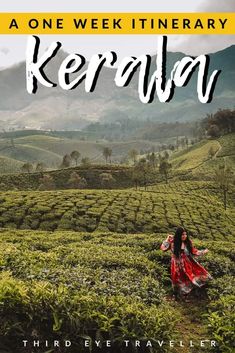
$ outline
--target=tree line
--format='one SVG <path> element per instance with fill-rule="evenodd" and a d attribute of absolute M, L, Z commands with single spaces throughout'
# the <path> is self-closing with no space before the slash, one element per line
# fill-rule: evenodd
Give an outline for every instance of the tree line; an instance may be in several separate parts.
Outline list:
<path fill-rule="evenodd" d="M 201 127 L 205 135 L 213 138 L 217 138 L 224 135 L 235 132 L 235 110 L 224 109 L 220 109 L 214 114 L 208 114 L 206 118 L 201 121 Z"/>
<path fill-rule="evenodd" d="M 146 157 L 143 157 L 137 160 L 137 155 L 138 157 L 137 151 L 133 149 L 129 153 L 131 158 L 133 158 L 134 166 L 133 164 L 132 175 L 131 177 L 136 189 L 140 186 L 142 186 L 146 189 L 148 185 L 156 183 L 156 178 L 159 173 L 164 179 L 166 183 L 168 183 L 169 177 L 172 167 L 171 163 L 169 161 L 169 154 L 166 150 L 163 154 L 157 154 L 153 152 L 146 155 Z"/>
<path fill-rule="evenodd" d="M 65 184 L 68 189 L 85 189 L 88 185 L 87 179 L 79 174 L 78 172 L 74 171 L 72 171 L 68 178 L 68 179 Z M 51 174 L 47 173 L 48 174 L 43 174 L 41 178 L 39 180 L 39 185 L 38 190 L 44 191 L 49 190 L 54 190 L 56 189 L 56 185 L 54 177 Z M 102 172 L 98 177 L 98 181 L 101 185 L 102 187 L 106 188 L 110 188 L 115 186 L 116 181 L 111 172 Z"/>

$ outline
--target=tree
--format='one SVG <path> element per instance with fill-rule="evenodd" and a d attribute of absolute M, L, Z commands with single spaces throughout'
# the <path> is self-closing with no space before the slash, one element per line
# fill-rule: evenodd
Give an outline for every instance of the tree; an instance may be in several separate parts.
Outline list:
<path fill-rule="evenodd" d="M 212 138 L 217 138 L 221 136 L 221 133 L 219 127 L 217 125 L 213 124 L 214 125 L 210 125 L 207 131 L 208 136 L 210 136 Z"/>
<path fill-rule="evenodd" d="M 108 188 L 112 187 L 115 182 L 115 178 L 113 177 L 111 173 L 101 173 L 100 176 L 100 180 L 103 187 Z"/>
<path fill-rule="evenodd" d="M 223 166 L 219 166 L 217 170 L 215 172 L 215 181 L 219 186 L 223 193 L 223 198 L 224 208 L 226 211 L 227 205 L 227 195 L 230 188 L 234 179 L 234 175 L 230 168 L 229 168 L 224 165 Z"/>
<path fill-rule="evenodd" d="M 165 151 L 164 152 L 164 159 L 168 160 L 169 158 L 169 154 L 167 150 Z"/>
<path fill-rule="evenodd" d="M 52 176 L 48 174 L 44 174 L 42 178 L 40 180 L 40 184 L 38 189 L 42 191 L 49 190 L 53 190 L 55 189 L 55 185 L 53 176 Z"/>
<path fill-rule="evenodd" d="M 111 164 L 111 161 L 112 149 L 108 147 L 104 147 L 103 150 L 103 155 L 105 159 L 107 165 L 108 158 Z"/>
<path fill-rule="evenodd" d="M 67 154 L 63 156 L 62 165 L 61 163 L 61 168 L 66 168 L 70 167 L 71 163 L 71 158 L 69 154 Z"/>
<path fill-rule="evenodd" d="M 137 189 L 139 184 L 141 183 L 142 177 L 141 171 L 138 165 L 136 165 L 133 169 L 132 171 L 131 178 L 135 186 L 136 191 Z"/>
<path fill-rule="evenodd" d="M 79 151 L 75 150 L 73 151 L 72 151 L 70 155 L 71 159 L 75 161 L 76 167 L 78 163 L 78 161 L 81 155 Z"/>
<path fill-rule="evenodd" d="M 168 161 L 167 159 L 163 158 L 161 158 L 159 166 L 159 173 L 163 175 L 165 179 L 165 182 L 168 183 L 169 174 L 172 167 L 172 166 Z"/>
<path fill-rule="evenodd" d="M 25 172 L 30 173 L 33 171 L 33 164 L 29 162 L 25 163 L 24 163 L 21 168 L 22 172 L 27 173 Z"/>
<path fill-rule="evenodd" d="M 80 176 L 77 172 L 72 172 L 68 181 L 68 186 L 72 188 L 77 189 L 85 188 L 87 186 L 87 182 L 85 178 Z"/>
<path fill-rule="evenodd" d="M 206 118 L 202 120 L 201 120 L 200 124 L 201 128 L 206 136 L 208 136 L 212 138 L 217 138 L 226 134 L 230 133 L 235 132 L 235 110 L 224 109 L 220 109 L 214 114 L 207 114 Z"/>
<path fill-rule="evenodd" d="M 132 160 L 135 165 L 137 159 L 138 153 L 139 152 L 135 149 L 131 149 L 128 154 L 129 154 L 129 156 Z"/>
<path fill-rule="evenodd" d="M 179 146 L 179 137 L 177 135 L 176 140 L 176 149 L 178 152 Z"/>
<path fill-rule="evenodd" d="M 153 152 L 149 154 L 148 159 L 150 163 L 153 167 L 156 167 L 157 161 L 157 157 L 155 153 Z"/>
<path fill-rule="evenodd" d="M 185 143 L 188 149 L 189 145 L 189 140 L 186 136 L 185 139 Z"/>
<path fill-rule="evenodd" d="M 212 138 L 216 138 L 222 135 L 223 135 L 234 132 L 235 130 L 235 110 L 224 109 L 220 109 L 214 114 L 207 114 L 207 117 L 201 121 L 201 125 L 204 130 L 208 136 L 211 136 Z"/>
<path fill-rule="evenodd" d="M 183 150 L 185 147 L 186 142 L 184 137 L 179 140 L 179 144 L 180 144 Z"/>
<path fill-rule="evenodd" d="M 83 157 L 81 160 L 81 165 L 84 167 L 89 167 L 91 164 L 90 159 L 87 157 Z"/>
<path fill-rule="evenodd" d="M 37 171 L 35 172 L 40 172 L 40 173 L 45 171 L 46 167 L 44 163 L 42 162 L 38 162 L 35 169 Z"/>
<path fill-rule="evenodd" d="M 131 178 L 135 185 L 136 191 L 139 185 L 143 185 L 146 191 L 148 184 L 153 183 L 156 177 L 156 171 L 155 171 L 153 166 L 144 158 L 140 159 L 133 169 L 132 173 Z"/>

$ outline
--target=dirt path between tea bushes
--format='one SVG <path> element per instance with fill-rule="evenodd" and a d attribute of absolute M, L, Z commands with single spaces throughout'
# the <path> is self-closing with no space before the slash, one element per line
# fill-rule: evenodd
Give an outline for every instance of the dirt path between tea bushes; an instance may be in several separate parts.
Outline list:
<path fill-rule="evenodd" d="M 206 312 L 207 301 L 204 299 L 198 299 L 194 298 L 187 302 L 174 302 L 174 306 L 177 310 L 180 316 L 179 320 L 176 324 L 176 329 L 179 333 L 179 338 L 175 347 L 171 351 L 175 353 L 202 353 L 208 352 L 209 343 L 206 343 L 204 348 L 200 347 L 200 341 L 210 339 L 205 322 L 205 318 L 203 316 Z M 184 348 L 179 346 L 179 341 L 183 341 Z M 190 347 L 190 340 L 193 343 L 194 347 Z"/>
<path fill-rule="evenodd" d="M 217 157 L 222 148 L 222 146 L 218 140 L 217 141 L 219 145 L 219 148 L 218 149 L 214 155 L 212 159 L 215 159 L 219 157 Z"/>

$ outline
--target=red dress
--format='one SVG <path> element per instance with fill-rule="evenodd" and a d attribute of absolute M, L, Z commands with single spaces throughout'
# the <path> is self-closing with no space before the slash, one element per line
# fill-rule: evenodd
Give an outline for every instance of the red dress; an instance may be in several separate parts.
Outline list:
<path fill-rule="evenodd" d="M 199 256 L 204 254 L 204 250 L 198 250 L 192 246 L 192 254 L 190 254 L 186 246 L 182 251 L 178 259 L 173 252 L 174 248 L 173 239 L 172 239 L 168 241 L 164 240 L 161 246 L 161 250 L 166 251 L 171 249 L 172 253 L 171 264 L 171 277 L 173 289 L 178 291 L 181 294 L 188 294 L 195 286 L 200 287 L 204 285 L 208 280 L 212 279 L 211 275 L 206 271 L 204 267 L 199 264 L 192 255 Z"/>

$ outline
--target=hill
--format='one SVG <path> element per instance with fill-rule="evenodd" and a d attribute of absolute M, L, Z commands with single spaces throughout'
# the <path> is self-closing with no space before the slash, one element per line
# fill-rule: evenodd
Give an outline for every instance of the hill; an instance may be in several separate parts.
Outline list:
<path fill-rule="evenodd" d="M 112 162 L 117 162 L 125 159 L 131 149 L 135 149 L 141 152 L 143 157 L 145 151 L 153 151 L 159 148 L 158 143 L 149 142 L 144 140 L 123 142 L 98 142 L 80 141 L 73 139 L 42 135 L 29 135 L 29 136 L 14 138 L 14 147 L 9 143 L 8 139 L 0 139 L 0 155 L 14 157 L 19 159 L 20 163 L 12 159 L 10 164 L 15 165 L 14 168 L 2 170 L 5 173 L 18 172 L 22 161 L 38 162 L 36 161 L 44 162 L 48 167 L 55 168 L 59 166 L 65 153 L 70 153 L 75 149 L 81 153 L 81 157 L 89 157 L 92 163 L 104 163 L 103 150 L 104 146 L 108 147 L 112 149 Z M 235 138 L 235 134 L 228 134 L 216 140 L 210 139 L 204 140 L 180 151 L 172 153 L 170 157 L 170 161 L 173 167 L 170 178 L 176 181 L 180 179 L 186 180 L 190 179 L 201 180 L 213 180 L 216 167 L 225 164 L 235 171 L 235 148 L 234 144 Z M 91 164 L 89 167 L 85 166 L 80 166 L 44 172 L 53 177 L 56 189 L 64 189 L 68 188 L 68 181 L 72 173 L 76 172 L 87 180 L 87 188 L 103 188 L 100 177 L 102 173 L 110 173 L 116 181 L 108 187 L 118 188 L 129 187 L 135 185 L 131 179 L 131 168 L 124 166 Z M 38 189 L 42 175 L 41 173 L 31 173 L 27 175 L 25 174 L 4 175 L 0 176 L 0 183 L 4 184 L 6 189 Z M 161 181 L 159 174 L 156 178 L 157 182 Z"/>
<path fill-rule="evenodd" d="M 219 157 L 223 157 L 232 156 L 234 157 L 235 153 L 235 133 L 232 134 L 226 135 L 225 135 L 220 138 L 219 139 L 219 143 L 221 144 L 221 148 L 222 147 L 217 156 Z"/>
<path fill-rule="evenodd" d="M 218 141 L 204 141 L 192 146 L 186 150 L 185 149 L 179 152 L 174 154 L 172 157 L 173 167 L 178 171 L 186 171 L 191 170 L 197 168 L 202 164 L 209 160 L 210 159 L 209 152 L 212 147 L 215 151 L 215 154 L 218 150 L 219 152 L 220 145 Z"/>
<path fill-rule="evenodd" d="M 8 174 L 20 172 L 20 169 L 22 166 L 24 164 L 19 161 L 11 158 L 5 157 L 0 156 L 0 174 Z"/>
<path fill-rule="evenodd" d="M 82 139 L 61 137 L 51 136 L 47 134 L 34 134 L 34 133 L 24 136 L 24 130 L 22 133 L 16 134 L 5 134 L 8 136 L 0 139 L 0 156 L 14 159 L 23 162 L 42 162 L 49 168 L 58 168 L 62 161 L 63 156 L 70 153 L 75 150 L 79 151 L 81 155 L 80 159 L 86 157 L 93 163 L 104 163 L 103 151 L 104 147 L 108 147 L 112 149 L 112 162 L 115 163 L 119 162 L 125 158 L 130 150 L 134 148 L 140 151 L 150 151 L 155 150 L 159 147 L 159 142 L 154 142 L 142 140 L 132 140 L 124 142 L 120 141 L 119 142 L 97 141 L 82 141 Z"/>
<path fill-rule="evenodd" d="M 28 145 L 20 144 L 16 144 L 13 148 L 12 146 L 8 147 L 7 146 L 3 148 L 2 145 L 6 146 L 0 142 L 1 155 L 16 160 L 23 162 L 27 162 L 25 161 L 32 162 L 44 162 L 48 166 L 53 166 L 51 165 L 58 166 L 61 162 L 61 156 L 53 152 L 45 150 L 45 149 Z"/>
<path fill-rule="evenodd" d="M 229 167 L 235 172 L 235 134 L 233 133 L 231 134 L 225 135 L 220 138 L 216 140 L 204 140 L 188 148 L 172 154 L 171 156 L 171 160 L 174 170 L 182 175 L 187 174 L 184 178 L 199 178 L 202 180 L 208 179 L 212 179 L 216 168 L 220 165 L 225 165 Z"/>
<path fill-rule="evenodd" d="M 114 121 L 125 118 L 146 120 L 161 121 L 192 121 L 216 111 L 220 108 L 232 108 L 234 104 L 235 79 L 235 73 L 233 61 L 235 54 L 235 45 L 210 55 L 210 72 L 215 69 L 220 69 L 221 73 L 217 83 L 213 101 L 209 105 L 198 102 L 196 90 L 196 84 L 197 76 L 194 74 L 187 87 L 176 90 L 174 100 L 167 104 L 159 103 L 157 97 L 152 104 L 144 105 L 139 100 L 137 91 L 138 77 L 136 73 L 129 86 L 125 88 L 119 88 L 114 85 L 115 70 L 104 67 L 101 72 L 96 89 L 93 93 L 86 93 L 84 89 L 84 83 L 75 90 L 67 92 L 57 87 L 50 89 L 40 86 L 37 95 L 29 95 L 23 87 L 25 80 L 25 62 L 0 72 L 0 88 L 1 92 L 0 103 L 0 129 L 26 127 L 33 129 L 65 129 L 69 130 L 80 129 L 93 121 Z M 59 66 L 67 54 L 61 50 L 45 70 L 51 79 L 57 81 L 57 74 Z M 168 53 L 167 62 L 167 75 L 176 61 L 184 57 L 184 53 Z M 153 55 L 150 75 L 156 68 L 156 57 Z"/>

